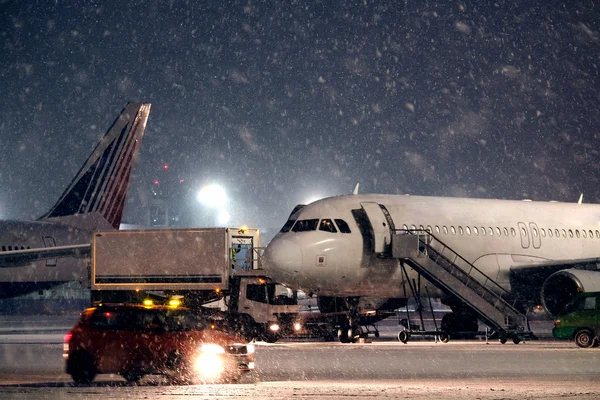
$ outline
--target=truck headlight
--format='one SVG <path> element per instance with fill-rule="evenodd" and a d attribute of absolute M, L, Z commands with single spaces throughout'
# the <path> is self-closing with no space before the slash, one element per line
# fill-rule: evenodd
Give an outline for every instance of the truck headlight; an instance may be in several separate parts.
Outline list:
<path fill-rule="evenodd" d="M 255 350 L 255 348 L 254 344 L 250 344 L 252 343 L 248 344 L 247 343 L 246 348 L 247 354 L 254 354 Z"/>
<path fill-rule="evenodd" d="M 269 329 L 274 332 L 278 332 L 280 329 L 280 327 L 278 323 L 272 323 L 269 325 Z"/>
<path fill-rule="evenodd" d="M 302 325 L 298 322 L 294 323 L 294 330 L 296 331 L 300 331 L 302 329 Z"/>

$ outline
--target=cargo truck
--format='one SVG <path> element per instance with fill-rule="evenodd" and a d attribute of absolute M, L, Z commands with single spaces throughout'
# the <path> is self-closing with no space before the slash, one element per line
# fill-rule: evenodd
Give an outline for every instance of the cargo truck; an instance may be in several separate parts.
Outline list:
<path fill-rule="evenodd" d="M 292 333 L 299 310 L 295 293 L 265 277 L 259 265 L 260 245 L 260 235 L 258 229 L 242 228 L 204 228 L 200 229 L 172 229 L 117 231 L 100 231 L 94 233 L 91 250 L 90 277 L 92 305 L 103 303 L 136 303 L 145 302 L 181 304 L 202 313 L 211 314 L 214 320 L 243 335 L 249 340 L 255 339 L 274 342 L 282 335 Z"/>

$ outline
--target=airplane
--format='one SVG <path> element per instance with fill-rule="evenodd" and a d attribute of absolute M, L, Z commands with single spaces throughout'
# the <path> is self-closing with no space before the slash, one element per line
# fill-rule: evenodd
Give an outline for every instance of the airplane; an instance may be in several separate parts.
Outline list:
<path fill-rule="evenodd" d="M 32 292 L 44 290 L 71 281 L 83 281 L 88 277 L 87 263 L 82 259 L 89 256 L 92 233 L 100 229 L 119 229 L 132 170 L 136 162 L 142 138 L 144 134 L 151 105 L 147 103 L 127 103 L 119 115 L 75 176 L 53 207 L 36 221 L 0 220 L 0 298 L 9 298 Z"/>
<path fill-rule="evenodd" d="M 355 307 L 359 298 L 387 298 L 389 307 L 403 307 L 408 297 L 407 284 L 418 282 L 416 293 L 428 293 L 429 297 L 438 297 L 453 310 L 442 319 L 442 327 L 449 332 L 477 331 L 478 315 L 444 290 L 433 286 L 425 279 L 421 280 L 418 272 L 409 267 L 403 269 L 402 257 L 392 257 L 392 243 L 396 234 L 424 233 L 444 244 L 464 259 L 464 264 L 472 266 L 482 272 L 480 280 L 487 279 L 496 281 L 498 290 L 514 294 L 520 301 L 522 309 L 542 303 L 551 315 L 558 313 L 578 292 L 600 291 L 600 205 L 576 203 L 415 196 L 410 195 L 358 194 L 353 194 L 327 198 L 305 205 L 296 206 L 281 230 L 268 245 L 263 254 L 261 262 L 266 274 L 276 281 L 295 289 L 318 295 L 321 312 L 333 312 L 343 310 L 348 313 L 347 326 L 341 326 L 338 335 L 345 343 L 353 330 L 357 329 Z"/>

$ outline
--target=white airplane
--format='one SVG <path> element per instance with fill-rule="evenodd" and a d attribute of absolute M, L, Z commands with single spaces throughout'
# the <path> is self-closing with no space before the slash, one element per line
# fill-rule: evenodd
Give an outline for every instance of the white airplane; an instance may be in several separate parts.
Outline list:
<path fill-rule="evenodd" d="M 296 207 L 282 229 L 266 247 L 261 263 L 268 276 L 295 289 L 318 294 L 321 312 L 349 311 L 348 324 L 352 324 L 352 309 L 358 297 L 389 298 L 389 307 L 400 307 L 412 293 L 407 293 L 407 284 L 418 282 L 415 292 L 428 295 L 442 298 L 442 302 L 452 308 L 453 312 L 441 325 L 449 332 L 477 330 L 478 315 L 448 293 L 419 278 L 418 272 L 411 268 L 402 269 L 403 256 L 392 257 L 393 240 L 400 233 L 430 233 L 438 244 L 443 243 L 463 258 L 458 264 L 464 269 L 475 267 L 482 272 L 477 279 L 481 281 L 489 279 L 497 283 L 493 290 L 510 292 L 528 306 L 540 303 L 540 292 L 545 309 L 552 314 L 559 312 L 578 293 L 600 291 L 600 232 L 600 205 L 571 203 L 411 196 L 403 195 L 354 194 L 328 198 Z"/>
<path fill-rule="evenodd" d="M 43 290 L 70 281 L 87 280 L 87 264 L 82 258 L 88 255 L 93 230 L 101 229 L 118 229 L 120 224 L 131 175 L 145 130 L 151 104 L 128 103 L 53 207 L 36 221 L 0 221 L 0 298 L 7 298 L 35 291 Z"/>

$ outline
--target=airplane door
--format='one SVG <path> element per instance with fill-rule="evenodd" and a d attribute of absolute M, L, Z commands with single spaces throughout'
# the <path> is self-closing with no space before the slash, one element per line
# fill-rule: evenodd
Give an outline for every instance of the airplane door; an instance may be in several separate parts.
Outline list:
<path fill-rule="evenodd" d="M 529 236 L 527 227 L 524 223 L 520 222 L 519 221 L 518 226 L 520 234 L 522 247 L 525 249 L 529 248 L 530 244 Z"/>
<path fill-rule="evenodd" d="M 374 243 L 374 247 L 373 251 L 376 253 L 383 253 L 387 245 L 389 245 L 391 241 L 391 234 L 387 219 L 379 204 L 372 202 L 361 203 L 361 206 L 367 215 L 372 228 Z"/>
<path fill-rule="evenodd" d="M 54 238 L 50 236 L 44 236 L 43 239 L 44 245 L 46 248 L 51 247 L 56 247 L 56 244 Z M 57 263 L 57 259 L 55 258 L 53 259 L 47 259 L 46 262 L 46 266 L 49 267 L 56 267 Z"/>
<path fill-rule="evenodd" d="M 532 244 L 535 249 L 539 249 L 541 246 L 541 238 L 538 226 L 534 223 L 529 223 L 531 235 Z"/>

